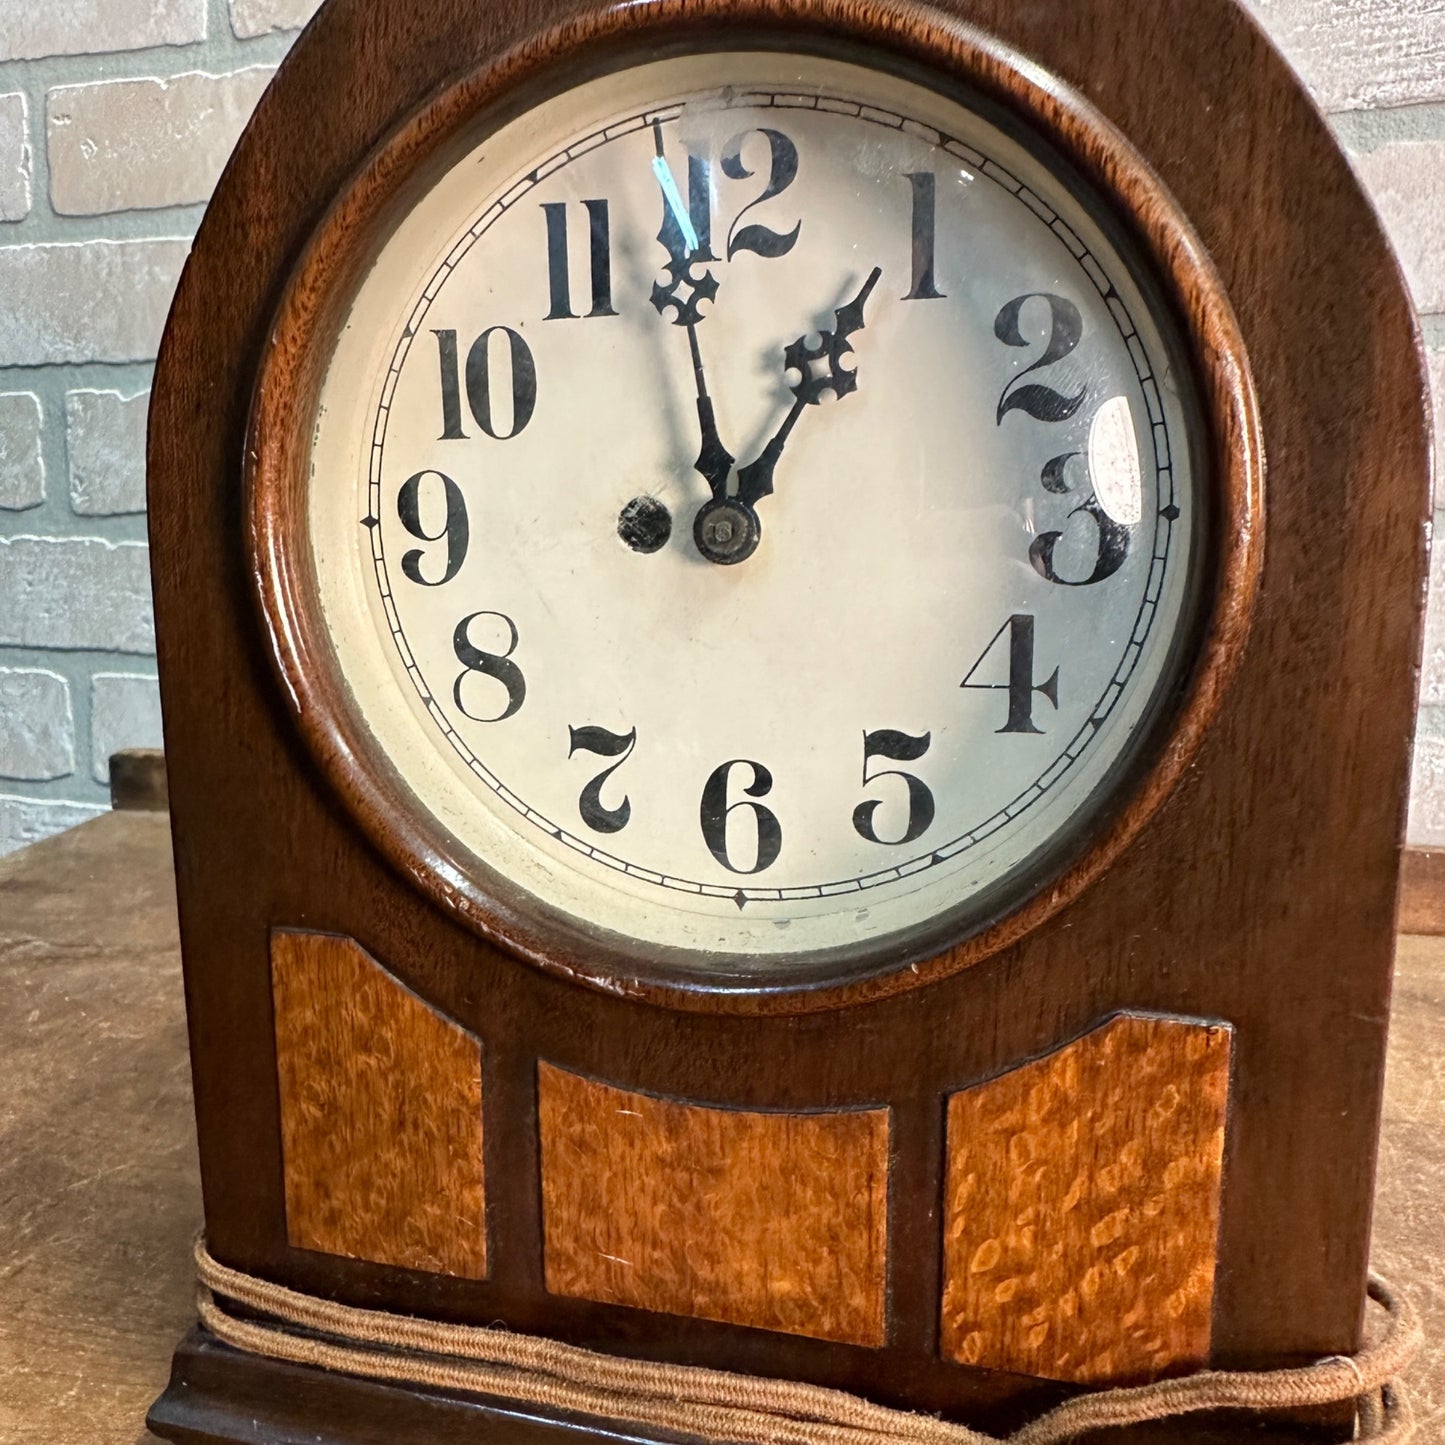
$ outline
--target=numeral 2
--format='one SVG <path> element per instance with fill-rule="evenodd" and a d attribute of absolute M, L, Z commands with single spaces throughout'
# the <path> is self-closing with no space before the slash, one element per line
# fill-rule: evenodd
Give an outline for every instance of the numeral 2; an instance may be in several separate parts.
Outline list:
<path fill-rule="evenodd" d="M 537 375 L 533 355 L 525 340 L 510 328 L 499 326 L 488 329 L 470 346 L 465 369 L 465 389 L 471 414 L 482 431 L 492 439 L 507 440 L 519 435 L 531 420 L 537 401 Z M 444 431 L 440 440 L 465 440 L 467 435 L 463 428 L 461 403 L 462 381 L 456 330 L 435 330 L 438 342 Z M 491 340 L 499 333 L 507 338 L 511 381 L 511 429 L 504 433 L 497 430 L 493 410 Z"/>
<path fill-rule="evenodd" d="M 614 772 L 625 763 L 635 747 L 637 739 L 636 728 L 626 735 L 615 734 L 603 728 L 602 727 L 569 728 L 570 740 L 569 759 L 581 751 L 619 760 L 589 782 L 580 794 L 579 809 L 583 821 L 596 832 L 610 835 L 622 831 L 630 821 L 632 810 L 630 800 L 626 795 L 616 809 L 607 809 L 601 801 L 602 790 Z"/>
<path fill-rule="evenodd" d="M 568 208 L 566 202 L 550 202 L 542 205 L 546 220 L 550 302 L 551 309 L 545 319 L 578 319 L 572 309 L 568 244 Z M 616 316 L 611 294 L 611 252 L 609 204 L 604 198 L 582 201 L 589 217 L 589 250 L 591 281 L 591 309 L 587 319 Z"/>
<path fill-rule="evenodd" d="M 1074 396 L 1067 396 L 1049 386 L 1036 382 L 1024 384 L 1026 377 L 1063 359 L 1077 348 L 1083 333 L 1082 317 L 1074 303 L 1062 297 L 1046 293 L 1029 293 L 1009 301 L 999 312 L 995 322 L 995 336 L 1007 346 L 1021 348 L 1030 345 L 1020 329 L 1021 314 L 1029 301 L 1040 300 L 1048 306 L 1050 314 L 1050 336 L 1042 355 L 1013 378 L 1002 393 L 996 418 L 1000 425 L 1010 412 L 1020 410 L 1037 420 L 1054 423 L 1073 417 L 1085 399 L 1087 388 L 1083 387 Z"/>
<path fill-rule="evenodd" d="M 1035 653 L 1035 620 L 1034 616 L 1021 614 L 1010 617 L 994 636 L 961 684 L 963 688 L 975 690 L 1005 691 L 1008 695 L 1008 719 L 998 733 L 1041 734 L 1043 730 L 1035 725 L 1033 716 L 1034 696 L 1039 694 L 1058 709 L 1059 668 L 1043 683 L 1034 683 Z M 1006 631 L 1009 635 L 1009 674 L 1007 683 L 983 683 L 972 681 L 998 645 Z"/>

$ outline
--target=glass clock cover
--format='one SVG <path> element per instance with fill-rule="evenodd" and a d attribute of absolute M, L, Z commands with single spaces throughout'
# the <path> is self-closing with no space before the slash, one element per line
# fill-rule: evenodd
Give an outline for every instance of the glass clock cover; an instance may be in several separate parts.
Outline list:
<path fill-rule="evenodd" d="M 1207 521 L 1195 404 L 1172 323 L 1104 209 L 1062 163 L 978 106 L 881 70 L 828 58 L 725 52 L 638 63 L 561 93 L 464 150 L 396 220 L 356 291 L 326 368 L 309 461 L 307 520 L 319 602 L 350 701 L 412 800 L 486 880 L 502 880 L 572 932 L 766 982 L 772 970 L 896 959 L 919 937 L 964 936 L 1039 889 L 1119 799 L 1187 667 Z"/>

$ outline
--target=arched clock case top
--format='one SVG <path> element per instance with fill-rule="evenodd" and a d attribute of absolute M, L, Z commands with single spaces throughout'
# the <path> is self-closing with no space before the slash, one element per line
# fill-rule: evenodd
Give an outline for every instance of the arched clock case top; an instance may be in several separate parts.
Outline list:
<path fill-rule="evenodd" d="M 1148 823 L 1186 772 L 1218 711 L 1246 643 L 1262 559 L 1264 457 L 1250 364 L 1227 295 L 1187 219 L 1141 155 L 1085 99 L 985 34 L 938 10 L 826 0 L 728 4 L 722 30 L 720 4 L 658 4 L 589 9 L 453 80 L 381 144 L 337 196 L 292 273 L 269 337 L 255 390 L 247 448 L 247 536 L 262 624 L 290 712 L 332 787 L 376 847 L 413 886 L 478 933 L 553 974 L 612 993 L 690 1010 L 797 1014 L 879 998 L 945 977 L 1016 942 L 1057 912 L 1109 868 Z M 903 935 L 796 958 L 761 972 L 679 950 L 582 929 L 494 872 L 418 805 L 360 714 L 329 638 L 316 585 L 305 491 L 316 407 L 326 364 L 351 299 L 394 222 L 433 178 L 479 140 L 521 112 L 586 77 L 660 55 L 700 49 L 802 50 L 867 62 L 961 99 L 1070 175 L 1172 330 L 1173 359 L 1189 380 L 1197 415 L 1195 466 L 1206 511 L 1202 580 L 1182 642 L 1176 695 L 1158 699 L 1121 776 L 1098 788 L 1078 821 L 1027 864 L 1027 879 L 1006 878 L 967 904 Z"/>
<path fill-rule="evenodd" d="M 659 0 L 609 8 L 595 0 L 325 0 L 258 107 L 200 227 L 159 357 L 151 411 L 149 520 L 181 933 L 208 1249 L 224 1265 L 352 1305 L 509 1328 L 606 1351 L 835 1386 L 1002 1434 L 1070 1390 L 1029 1361 L 1017 1374 L 971 1345 L 1035 1328 L 1024 1310 L 990 1330 L 968 1180 L 1013 1155 L 1014 1116 L 1046 1084 L 1045 1168 L 1001 1169 L 984 1213 L 1004 1219 L 1019 1181 L 1100 1182 L 1098 1122 L 1133 1159 L 1178 1140 L 1194 1195 L 1172 1200 L 1216 1268 L 1186 1321 L 1217 1368 L 1273 1368 L 1358 1348 L 1385 1057 L 1398 869 L 1417 685 L 1429 499 L 1429 430 L 1408 294 L 1373 210 L 1305 89 L 1237 0 L 944 0 L 935 8 L 838 0 Z M 1185 686 L 1092 833 L 1037 894 L 966 939 L 910 939 L 890 971 L 842 958 L 830 979 L 749 992 L 736 978 L 690 984 L 656 958 L 620 960 L 526 914 L 526 900 L 472 878 L 450 839 L 426 831 L 354 716 L 315 608 L 299 476 L 332 328 L 391 222 L 478 127 L 505 122 L 566 81 L 605 75 L 637 47 L 800 45 L 841 57 L 862 43 L 875 61 L 958 88 L 1058 154 L 1099 197 L 1175 323 L 1205 424 L 1210 550 Z M 884 1227 L 855 1230 L 871 1281 L 865 1304 L 828 1338 L 758 1326 L 755 1311 L 682 1316 L 626 1290 L 589 1253 L 596 1219 L 619 1235 L 636 1220 L 592 1201 L 605 1181 L 661 1223 L 652 1241 L 680 1257 L 727 1232 L 680 1219 L 671 1171 L 634 1190 L 632 1159 L 673 1127 L 677 1112 L 740 1167 L 736 1199 L 749 1198 L 762 1137 L 811 1167 L 832 1135 L 886 1205 Z M 181 1440 L 209 1397 L 216 1439 L 253 1439 L 260 1406 L 285 1419 L 271 1434 L 374 1439 L 384 1405 L 416 1415 L 415 1441 L 450 1433 L 458 1402 L 272 1369 L 201 1338 L 185 1346 L 167 1411 Z M 648 1100 L 651 1122 L 604 1181 L 591 1169 L 574 1099 L 631 1129 L 617 1093 Z M 582 1208 L 547 1218 L 547 1152 Z M 1153 1122 L 1171 1084 L 1194 1108 L 1182 1136 Z M 465 1438 L 553 1438 L 512 1415 Z M 839 1253 L 793 1230 L 803 1274 Z M 359 1178 L 379 1162 L 387 1187 L 334 1188 L 337 1161 Z M 352 1135 L 313 1099 L 341 1099 L 350 1085 Z M 1216 1439 L 1222 1426 L 1178 1423 L 1169 1438 Z M 441 1230 L 453 1274 L 423 1256 Z M 394 1212 L 383 1232 L 351 1200 Z M 1106 1101 L 1087 1119 L 1078 1077 Z M 410 1139 L 421 1167 L 395 1167 Z"/>

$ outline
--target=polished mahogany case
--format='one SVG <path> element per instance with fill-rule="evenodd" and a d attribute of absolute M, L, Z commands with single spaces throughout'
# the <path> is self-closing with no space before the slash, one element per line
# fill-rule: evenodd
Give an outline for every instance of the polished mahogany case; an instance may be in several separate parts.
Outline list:
<path fill-rule="evenodd" d="M 159 364 L 152 411 L 150 504 L 158 634 L 208 1244 L 222 1263 L 325 1297 L 441 1319 L 505 1325 L 620 1354 L 817 1382 L 1001 1431 L 1076 1390 L 1215 1366 L 1273 1367 L 1359 1344 L 1429 506 L 1424 387 L 1410 302 L 1374 215 L 1304 89 L 1236 0 L 950 0 L 932 7 L 867 0 L 659 0 L 613 9 L 592 0 L 329 0 L 276 76 L 219 187 L 182 282 Z M 681 987 L 658 958 L 589 951 L 528 914 L 527 898 L 460 875 L 444 834 L 413 812 L 351 713 L 310 582 L 300 480 L 328 334 L 386 215 L 457 132 L 642 52 L 752 44 L 873 57 L 975 92 L 1065 155 L 1148 257 L 1187 347 L 1204 414 L 1213 514 L 1209 579 L 1189 679 L 1121 802 L 1031 900 L 982 929 L 828 986 Z M 605 1426 L 257 1361 L 198 1333 L 184 1344 L 152 1427 L 171 1440 L 552 1440 Z M 1199 1423 L 1169 1427 L 1169 1440 L 1231 1438 Z"/>

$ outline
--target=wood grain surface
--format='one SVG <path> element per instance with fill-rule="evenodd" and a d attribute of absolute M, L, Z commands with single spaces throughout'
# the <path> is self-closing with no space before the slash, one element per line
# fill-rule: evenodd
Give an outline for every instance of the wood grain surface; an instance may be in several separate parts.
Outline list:
<path fill-rule="evenodd" d="M 886 1281 L 889 1121 L 886 1109 L 810 1116 L 718 1110 L 626 1092 L 543 1064 L 538 1068 L 546 1283 L 552 1293 L 868 1346 L 883 1344 Z"/>
<path fill-rule="evenodd" d="M 0 861 L 0 1127 L 0 1197 L 11 1202 L 0 1268 L 0 1440 L 51 1445 L 135 1445 L 147 1404 L 165 1384 L 170 1350 L 194 1316 L 190 1246 L 201 1217 L 169 830 L 164 815 L 110 814 Z M 1407 1377 L 1424 1445 L 1445 1431 L 1445 1240 L 1439 1227 L 1445 1163 L 1445 939 L 1401 939 L 1374 1236 L 1374 1264 L 1407 1290 L 1425 1315 L 1427 1348 Z M 204 1379 L 189 1349 L 162 1427 L 168 1438 L 204 1439 L 200 1424 L 235 1419 L 239 1396 L 254 1438 L 401 1445 L 493 1440 L 497 1427 L 483 1405 L 374 1387 L 254 1359 L 255 1384 L 238 1392 L 235 1374 L 246 1366 L 214 1343 L 215 1365 Z M 557 1445 L 577 1439 L 569 1421 L 536 1430 L 509 1413 L 507 1445 L 533 1438 Z M 1211 1445 L 1241 1445 L 1241 1422 L 1225 1418 L 1207 1432 Z M 1249 1429 L 1249 1445 L 1274 1445 L 1283 1432 Z M 196 1432 L 183 1437 L 179 1418 Z"/>
<path fill-rule="evenodd" d="M 1064 1386 L 944 1360 L 940 1350 L 942 1095 L 1041 1055 L 1122 1009 L 1227 1020 L 1235 1026 L 1233 1089 L 1214 1314 L 1213 1359 L 1222 1366 L 1279 1366 L 1358 1345 L 1386 1038 L 1396 890 L 1418 666 L 1429 497 L 1425 383 L 1406 292 L 1373 210 L 1300 82 L 1235 0 L 942 0 L 947 23 L 978 25 L 1084 96 L 1131 141 L 1198 232 L 1238 319 L 1256 382 L 1269 479 L 1260 596 L 1229 694 L 1182 781 L 1104 875 L 1021 941 L 928 987 L 827 1012 L 746 1018 L 680 1012 L 575 986 L 455 921 L 368 841 L 298 735 L 259 612 L 245 545 L 244 460 L 250 402 L 280 300 L 318 224 L 403 116 L 504 54 L 545 71 L 535 35 L 594 9 L 592 1 L 328 0 L 281 67 L 215 193 L 180 285 L 152 396 L 149 517 L 198 1125 L 211 1249 L 225 1263 L 333 1298 L 513 1327 L 620 1352 L 834 1384 L 1002 1433 L 1061 1397 Z M 546 1292 L 537 1176 L 536 1059 L 631 1090 L 762 1113 L 892 1107 L 895 1147 L 887 1343 L 880 1350 L 578 1300 Z M 418 1274 L 294 1248 L 287 1242 L 268 929 L 299 922 L 355 938 L 421 998 L 485 1042 L 490 1276 L 485 1281 Z M 838 38 L 821 6 L 741 0 L 728 13 L 824 47 Z M 855 24 L 882 19 L 876 51 L 907 57 L 910 5 L 848 4 Z M 702 6 L 631 5 L 670 23 Z M 1327 318 L 1326 343 L 1311 341 L 1310 319 Z"/>
<path fill-rule="evenodd" d="M 1398 928 L 1403 934 L 1445 936 L 1445 850 L 1410 848 L 1404 854 L 1400 885 Z"/>
<path fill-rule="evenodd" d="M 1230 1064 L 1230 1030 L 1222 1027 L 1156 1018 L 1120 1017 L 1041 1060 L 953 1096 L 949 1104 L 942 1348 L 949 1357 L 973 1365 L 1089 1384 L 1135 1383 L 1206 1363 L 1209 1354 Z"/>
<path fill-rule="evenodd" d="M 388 975 L 351 939 L 279 930 L 271 938 L 288 1242 L 294 1247 L 409 1269 L 481 1279 L 487 1274 L 483 1150 L 481 1055 L 477 1040 L 438 1015 Z"/>

